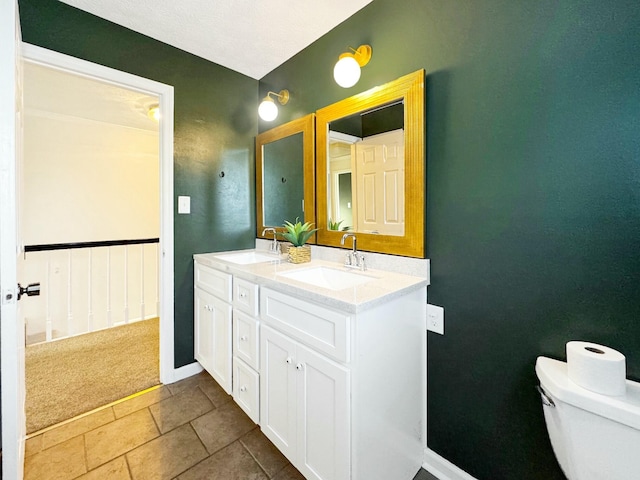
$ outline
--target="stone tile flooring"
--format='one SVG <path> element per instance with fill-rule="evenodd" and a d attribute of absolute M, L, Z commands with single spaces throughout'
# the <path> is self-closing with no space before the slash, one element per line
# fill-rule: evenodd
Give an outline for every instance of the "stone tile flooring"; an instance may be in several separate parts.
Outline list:
<path fill-rule="evenodd" d="M 95 412 L 44 432 L 26 441 L 25 480 L 95 480 L 99 479 L 128 480 L 157 479 L 206 480 L 304 480 L 302 476 L 270 442 L 208 374 L 202 373 L 170 385 L 166 385 Z"/>
<path fill-rule="evenodd" d="M 45 431 L 26 440 L 24 480 L 172 480 L 304 480 L 304 478 L 270 442 L 256 426 L 208 374 L 204 372 L 173 384 L 166 385 Z M 414 480 L 438 480 L 422 469 Z"/>
<path fill-rule="evenodd" d="M 420 470 L 416 475 L 413 480 L 438 480 L 438 478 L 433 475 L 425 470 L 424 469 L 420 469 Z"/>

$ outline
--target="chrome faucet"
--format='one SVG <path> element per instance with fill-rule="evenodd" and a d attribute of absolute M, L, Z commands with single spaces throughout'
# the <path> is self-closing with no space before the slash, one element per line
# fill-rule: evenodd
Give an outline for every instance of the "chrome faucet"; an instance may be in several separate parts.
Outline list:
<path fill-rule="evenodd" d="M 355 234 L 351 233 L 347 233 L 342 236 L 341 245 L 344 245 L 347 238 L 352 238 L 352 251 L 347 253 L 346 256 L 344 266 L 351 268 L 357 268 L 363 271 L 366 270 L 365 259 L 363 255 L 357 251 L 357 239 Z"/>
<path fill-rule="evenodd" d="M 272 232 L 273 234 L 273 241 L 270 245 L 269 248 L 269 252 L 273 254 L 279 255 L 281 252 L 281 248 L 279 243 L 277 240 L 277 233 L 275 228 L 265 228 L 262 233 L 262 236 L 264 236 L 266 232 Z"/>

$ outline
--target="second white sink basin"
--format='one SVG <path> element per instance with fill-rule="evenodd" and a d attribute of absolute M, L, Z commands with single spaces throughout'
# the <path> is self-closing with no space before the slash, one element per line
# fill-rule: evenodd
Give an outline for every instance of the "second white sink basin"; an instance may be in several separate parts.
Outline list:
<path fill-rule="evenodd" d="M 334 290 L 341 290 L 363 284 L 375 279 L 376 278 L 363 274 L 321 266 L 306 269 L 296 270 L 279 274 L 280 276 L 323 288 Z"/>
<path fill-rule="evenodd" d="M 281 257 L 274 255 L 264 254 L 258 253 L 254 251 L 249 251 L 245 252 L 241 252 L 229 254 L 220 255 L 216 255 L 215 258 L 237 264 L 245 265 L 259 263 L 275 261 L 279 261 Z"/>

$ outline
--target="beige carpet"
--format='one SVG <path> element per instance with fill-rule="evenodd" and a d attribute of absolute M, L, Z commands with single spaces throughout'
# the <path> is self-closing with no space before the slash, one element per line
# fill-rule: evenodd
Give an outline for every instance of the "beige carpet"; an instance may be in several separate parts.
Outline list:
<path fill-rule="evenodd" d="M 158 384 L 159 380 L 159 320 L 155 318 L 58 341 L 26 347 L 26 406 L 27 434 L 37 431 Z"/>

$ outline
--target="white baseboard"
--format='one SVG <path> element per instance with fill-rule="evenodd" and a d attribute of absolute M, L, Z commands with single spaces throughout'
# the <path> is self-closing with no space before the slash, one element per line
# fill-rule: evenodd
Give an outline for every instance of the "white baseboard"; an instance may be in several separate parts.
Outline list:
<path fill-rule="evenodd" d="M 424 459 L 423 468 L 440 480 L 476 480 L 476 479 L 455 465 L 433 451 L 427 448 L 425 451 L 425 455 Z"/>
<path fill-rule="evenodd" d="M 177 368 L 173 370 L 172 379 L 169 383 L 173 383 L 197 374 L 203 370 L 203 368 L 197 361 L 190 364 Z"/>

